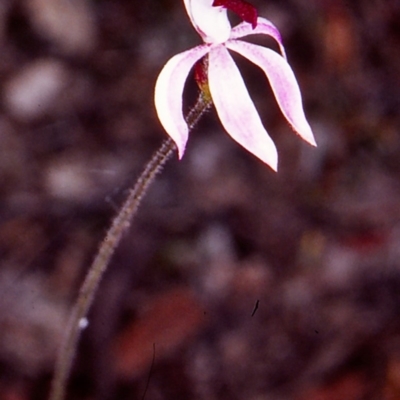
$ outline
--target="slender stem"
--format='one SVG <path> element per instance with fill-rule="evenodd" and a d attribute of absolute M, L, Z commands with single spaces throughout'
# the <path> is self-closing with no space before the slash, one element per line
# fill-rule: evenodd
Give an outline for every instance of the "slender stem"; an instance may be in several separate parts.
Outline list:
<path fill-rule="evenodd" d="M 176 149 L 174 142 L 169 137 L 162 144 L 149 161 L 133 187 L 129 192 L 128 197 L 114 218 L 108 231 L 99 248 L 97 253 L 80 289 L 78 297 L 71 313 L 57 359 L 49 400 L 61 400 L 65 399 L 66 385 L 76 351 L 81 330 L 81 322 L 85 319 L 92 304 L 100 282 L 123 235 L 129 228 L 133 218 L 145 194 L 157 175 Z M 190 131 L 198 121 L 211 105 L 210 99 L 200 94 L 196 103 L 185 118 Z"/>

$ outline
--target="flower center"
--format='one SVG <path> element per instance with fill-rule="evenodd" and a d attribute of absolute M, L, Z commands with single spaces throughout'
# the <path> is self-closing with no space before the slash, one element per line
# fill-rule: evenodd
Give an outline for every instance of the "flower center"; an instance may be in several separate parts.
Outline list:
<path fill-rule="evenodd" d="M 238 15 L 242 20 L 251 24 L 254 30 L 257 25 L 257 21 L 258 13 L 256 8 L 245 0 L 214 0 L 212 6 L 216 7 L 218 6 L 222 6 Z"/>

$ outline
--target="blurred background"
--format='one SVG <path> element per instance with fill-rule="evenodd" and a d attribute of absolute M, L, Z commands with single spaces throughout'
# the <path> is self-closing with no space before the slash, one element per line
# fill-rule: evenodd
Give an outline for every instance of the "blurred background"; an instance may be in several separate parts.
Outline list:
<path fill-rule="evenodd" d="M 263 74 L 256 67 L 235 57 L 266 127 L 279 147 L 279 173 L 273 172 L 229 138 L 211 110 L 192 133 L 184 160 L 171 160 L 149 192 L 129 232 L 122 241 L 104 279 L 81 340 L 68 390 L 68 399 L 119 400 L 131 399 L 328 400 L 400 400 L 400 4 L 398 0 L 252 0 L 261 15 L 273 21 L 281 31 L 290 63 L 298 79 L 307 115 L 319 146 L 315 149 L 302 142 L 291 130 L 279 110 Z M 153 83 L 168 58 L 201 42 L 186 16 L 181 0 L 1 0 L 0 9 L 0 400 L 41 400 L 47 397 L 56 355 L 68 315 L 80 285 L 111 220 L 147 160 L 165 137 L 153 107 Z M 189 77 L 185 98 L 187 110 L 196 98 L 196 87 Z M 256 42 L 276 49 L 276 44 L 262 37 Z"/>

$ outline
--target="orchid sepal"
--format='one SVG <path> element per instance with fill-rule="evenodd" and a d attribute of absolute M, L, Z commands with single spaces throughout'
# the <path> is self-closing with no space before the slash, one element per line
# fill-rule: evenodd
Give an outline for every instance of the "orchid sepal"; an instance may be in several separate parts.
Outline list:
<path fill-rule="evenodd" d="M 311 128 L 304 114 L 300 90 L 292 69 L 288 63 L 280 33 L 273 23 L 263 17 L 257 17 L 257 25 L 253 28 L 251 21 L 245 21 L 231 29 L 225 7 L 227 2 L 244 0 L 184 0 L 187 12 L 193 25 L 203 39 L 203 44 L 171 58 L 163 68 L 157 80 L 155 92 L 155 102 L 157 114 L 165 130 L 177 145 L 179 158 L 183 156 L 188 138 L 189 130 L 182 113 L 182 97 L 184 85 L 191 68 L 207 54 L 209 59 L 208 71 L 202 70 L 208 76 L 197 78 L 200 88 L 206 90 L 207 100 L 211 98 L 221 122 L 228 134 L 238 143 L 273 169 L 277 170 L 278 159 L 276 147 L 264 127 L 238 70 L 228 50 L 236 52 L 262 69 L 270 84 L 281 111 L 292 128 L 302 139 L 312 145 L 316 144 Z M 240 40 L 246 36 L 255 34 L 266 35 L 274 39 L 279 47 L 280 54 L 270 49 Z M 201 11 L 222 23 L 219 27 L 209 25 Z"/>

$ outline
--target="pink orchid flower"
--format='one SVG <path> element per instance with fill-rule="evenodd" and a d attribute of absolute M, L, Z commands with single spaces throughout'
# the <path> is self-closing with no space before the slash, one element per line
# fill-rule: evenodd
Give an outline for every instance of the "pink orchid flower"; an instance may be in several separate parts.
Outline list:
<path fill-rule="evenodd" d="M 208 55 L 208 82 L 210 94 L 221 123 L 229 135 L 238 143 L 273 169 L 277 170 L 278 157 L 276 147 L 264 127 L 239 71 L 228 50 L 238 53 L 262 69 L 269 81 L 278 104 L 283 114 L 296 133 L 303 139 L 312 145 L 316 145 L 313 134 L 304 114 L 300 90 L 293 72 L 287 61 L 280 34 L 276 27 L 268 20 L 257 16 L 257 10 L 244 0 L 184 0 L 187 13 L 194 27 L 201 37 L 204 43 L 187 51 L 174 56 L 166 63 L 158 77 L 155 88 L 155 106 L 161 124 L 177 146 L 179 158 L 183 156 L 188 138 L 189 132 L 182 110 L 182 96 L 185 82 L 192 67 L 203 57 Z M 281 54 L 264 47 L 239 40 L 243 37 L 255 34 L 267 35 L 275 39 L 279 46 Z M 232 29 L 227 14 L 227 8 L 238 14 L 244 21 Z"/>

